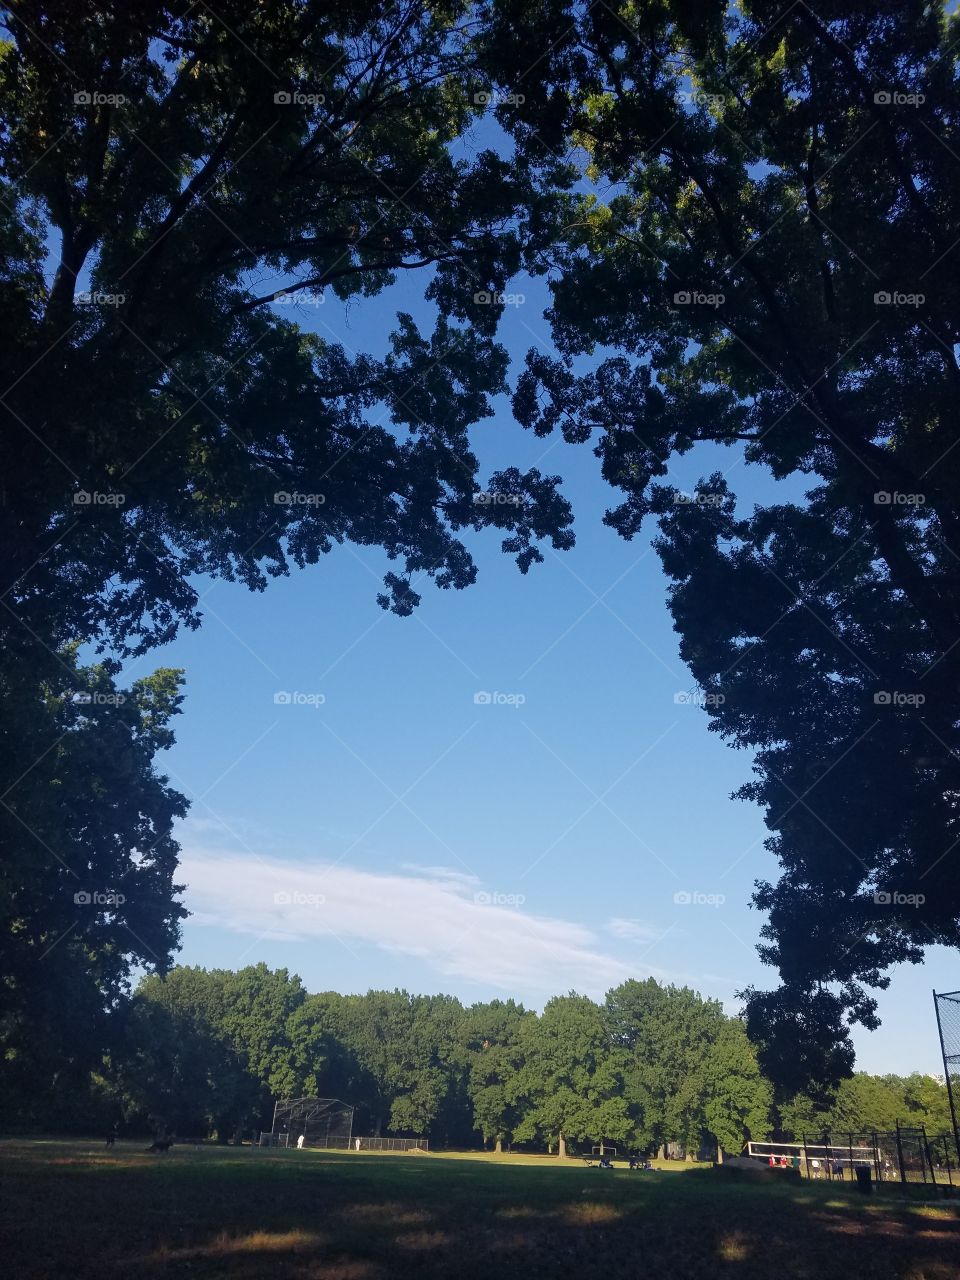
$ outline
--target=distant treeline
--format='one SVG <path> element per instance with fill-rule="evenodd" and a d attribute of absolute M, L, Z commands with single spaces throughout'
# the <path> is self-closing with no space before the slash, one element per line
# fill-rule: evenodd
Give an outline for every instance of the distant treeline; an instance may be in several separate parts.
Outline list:
<path fill-rule="evenodd" d="M 354 1134 L 426 1135 L 434 1146 L 520 1145 L 538 1150 L 581 1149 L 602 1138 L 639 1151 L 654 1151 L 672 1143 L 689 1154 L 738 1151 L 746 1140 L 892 1128 L 895 1122 L 926 1125 L 930 1133 L 950 1130 L 946 1088 L 935 1078 L 855 1075 L 824 1100 L 801 1096 L 777 1103 L 739 1019 L 726 1016 L 719 1002 L 702 998 L 692 990 L 632 979 L 609 991 L 602 1005 L 575 993 L 554 997 L 539 1015 L 508 999 L 465 1005 L 452 996 L 373 990 L 364 995 L 309 994 L 297 976 L 261 964 L 236 971 L 184 967 L 144 979 L 134 997 L 118 1014 L 114 1047 L 89 1082 L 65 1081 L 62 1093 L 19 1117 L 21 1125 L 87 1129 L 119 1123 L 126 1132 L 159 1131 L 224 1140 L 270 1127 L 274 1099 L 306 1095 L 340 1098 L 355 1106 Z"/>

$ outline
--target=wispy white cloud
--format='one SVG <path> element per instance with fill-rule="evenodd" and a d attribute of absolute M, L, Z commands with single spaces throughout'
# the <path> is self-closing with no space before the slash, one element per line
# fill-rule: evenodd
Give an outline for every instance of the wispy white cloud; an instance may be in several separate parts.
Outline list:
<path fill-rule="evenodd" d="M 415 873 L 425 878 L 456 882 L 466 885 L 478 885 L 482 882 L 476 875 L 448 867 L 437 865 L 425 865 L 410 862 L 401 864 L 401 870 Z"/>
<path fill-rule="evenodd" d="M 637 942 L 655 942 L 662 936 L 664 931 L 638 920 L 619 917 L 614 917 L 607 922 L 607 931 L 618 939 Z"/>
<path fill-rule="evenodd" d="M 341 865 L 310 865 L 274 858 L 188 847 L 181 861 L 180 876 L 187 883 L 186 904 L 193 912 L 193 923 L 291 943 L 339 939 L 349 946 L 370 945 L 389 952 L 416 956 L 440 973 L 511 991 L 523 990 L 556 994 L 572 988 L 596 996 L 637 972 L 628 963 L 606 952 L 593 931 L 574 921 L 535 914 L 523 908 L 522 898 L 499 892 L 476 891 L 470 878 L 441 867 L 419 867 L 407 874 L 365 871 Z M 670 976 L 644 963 L 644 975 Z"/>

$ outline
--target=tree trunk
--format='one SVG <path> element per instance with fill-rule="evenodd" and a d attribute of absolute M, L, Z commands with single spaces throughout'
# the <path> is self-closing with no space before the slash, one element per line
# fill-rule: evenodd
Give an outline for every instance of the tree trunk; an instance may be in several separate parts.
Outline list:
<path fill-rule="evenodd" d="M 502 1154 L 502 1138 L 499 1136 L 497 1136 L 494 1150 L 496 1154 Z"/>
<path fill-rule="evenodd" d="M 561 1131 L 558 1140 L 558 1158 L 562 1160 L 567 1158 L 566 1142 L 565 1137 Z"/>

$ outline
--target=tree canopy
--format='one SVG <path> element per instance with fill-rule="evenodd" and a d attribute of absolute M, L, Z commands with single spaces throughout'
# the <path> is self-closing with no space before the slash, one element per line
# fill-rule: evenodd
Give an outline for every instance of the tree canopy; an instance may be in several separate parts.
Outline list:
<path fill-rule="evenodd" d="M 881 1077 L 859 1073 L 823 1095 L 800 1092 L 776 1102 L 741 1019 L 725 1016 L 719 1004 L 688 989 L 632 979 L 609 991 L 601 1004 L 574 992 L 549 1000 L 539 1014 L 507 999 L 464 1006 L 451 995 L 421 996 L 398 990 L 344 996 L 334 992 L 307 993 L 297 975 L 260 964 L 237 971 L 182 967 L 143 980 L 125 1014 L 126 1024 L 85 1088 L 70 1084 L 72 1123 L 84 1128 L 92 1114 L 120 1119 L 128 1132 L 151 1127 L 186 1136 L 212 1135 L 224 1140 L 270 1127 L 276 1099 L 301 1096 L 336 1097 L 354 1107 L 354 1134 L 427 1137 L 433 1146 L 516 1148 L 583 1154 L 602 1141 L 624 1151 L 653 1154 L 674 1146 L 688 1155 L 740 1152 L 745 1141 L 877 1129 L 923 1124 L 931 1135 L 950 1132 L 945 1084 L 929 1076 Z M 56 1088 L 48 1097 L 48 1108 L 59 1105 Z"/>
<path fill-rule="evenodd" d="M 148 755 L 172 742 L 165 721 L 175 708 L 171 674 L 162 672 L 130 694 L 109 687 L 117 657 L 141 653 L 200 623 L 201 578 L 222 576 L 261 591 L 271 577 L 316 561 L 339 543 L 380 547 L 393 562 L 378 602 L 402 615 L 415 608 L 421 579 L 460 589 L 477 573 L 461 534 L 493 524 L 524 573 L 541 555 L 539 540 L 571 546 L 570 513 L 553 477 L 509 466 L 482 481 L 468 434 L 504 386 L 506 354 L 494 340 L 501 290 L 521 257 L 543 240 L 523 167 L 484 149 L 471 158 L 454 145 L 479 112 L 469 13 L 465 4 L 321 5 L 304 0 L 209 4 L 26 0 L 6 7 L 0 54 L 0 290 L 2 302 L 0 568 L 3 832 L 9 853 L 4 904 L 12 961 L 8 987 L 12 1036 L 24 1007 L 42 1007 L 25 988 L 24 964 L 39 953 L 50 1010 L 81 1006 L 71 976 L 79 965 L 104 1014 L 132 963 L 165 968 L 177 941 L 172 822 L 185 803 L 151 774 Z M 295 303 L 369 298 L 416 270 L 435 312 L 432 330 L 398 314 L 385 355 L 373 356 L 304 329 Z M 57 941 L 75 927 L 68 896 L 89 874 L 97 893 L 144 883 L 119 910 L 90 910 L 100 933 L 87 958 Z M 72 654 L 88 643 L 111 655 L 98 675 L 79 669 Z M 99 699 L 86 711 L 69 704 L 73 692 Z M 510 502 L 476 502 L 480 492 L 510 495 Z"/>
<path fill-rule="evenodd" d="M 10 6 L 0 60 L 3 272 L 4 500 L 0 512 L 7 629 L 28 629 L 47 644 L 94 637 L 137 652 L 200 620 L 196 574 L 235 578 L 258 590 L 292 564 L 312 563 L 339 542 L 381 546 L 400 567 L 388 575 L 380 603 L 404 614 L 416 604 L 413 577 L 433 577 L 440 587 L 464 587 L 476 573 L 459 531 L 498 524 L 524 572 L 540 555 L 538 539 L 570 545 L 569 512 L 552 478 L 507 467 L 484 484 L 519 501 L 484 505 L 467 429 L 489 412 L 488 396 L 504 388 L 505 353 L 493 340 L 499 294 L 526 246 L 541 241 L 521 168 L 487 150 L 463 159 L 451 146 L 478 112 L 467 6 L 420 3 L 359 7 L 273 0 L 263 5 L 116 4 L 85 0 L 67 9 L 38 0 Z M 299 297 L 372 297 L 404 272 L 421 270 L 438 318 L 431 334 L 398 315 L 389 355 L 376 359 L 301 329 L 287 304 Z M 43 270 L 51 253 L 57 264 L 49 286 Z"/>
<path fill-rule="evenodd" d="M 782 5 L 771 3 L 529 4 L 504 0 L 491 6 L 488 65 L 503 89 L 500 118 L 547 189 L 558 182 L 557 153 L 579 155 L 584 181 L 569 186 L 566 224 L 552 251 L 552 327 L 557 357 L 532 350 L 513 399 L 518 420 L 538 434 L 592 443 L 606 477 L 624 499 L 605 519 L 627 539 L 655 516 L 681 653 L 704 691 L 714 731 L 756 753 L 756 778 L 739 793 L 763 805 L 781 879 L 758 885 L 754 903 L 769 914 L 761 956 L 781 971 L 779 992 L 747 992 L 750 1029 L 786 1088 L 843 1074 L 853 1061 L 847 1022 L 877 1025 L 871 988 L 886 987 L 891 964 L 920 960 L 926 945 L 960 943 L 960 901 L 956 871 L 960 625 L 956 308 L 960 211 L 956 202 L 957 18 L 937 3 Z M 747 514 L 737 503 L 730 475 L 742 460 L 809 487 L 805 500 L 770 501 Z M 684 494 L 671 479 L 671 461 L 706 443 L 731 447 L 731 466 Z M 524 65 L 529 47 L 544 50 L 533 70 Z"/>
<path fill-rule="evenodd" d="M 172 741 L 170 722 L 181 706 L 181 672 L 163 668 L 125 688 L 116 682 L 107 665 L 85 667 L 67 650 L 36 697 L 8 697 L 0 738 L 0 769 L 12 782 L 0 806 L 0 838 L 4 851 L 0 872 L 0 1085 L 14 1110 L 42 1105 L 55 1081 L 65 1097 L 69 1084 L 81 1086 L 113 1035 L 109 1025 L 136 967 L 167 969 L 185 910 L 176 899 L 177 844 L 172 834 L 175 821 L 187 813 L 187 801 L 155 767 L 155 755 Z"/>

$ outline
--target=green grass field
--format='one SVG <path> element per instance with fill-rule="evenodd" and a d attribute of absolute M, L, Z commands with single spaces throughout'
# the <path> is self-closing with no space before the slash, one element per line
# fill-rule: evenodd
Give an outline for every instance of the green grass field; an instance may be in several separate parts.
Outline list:
<path fill-rule="evenodd" d="M 337 1280 L 448 1277 L 709 1277 L 770 1278 L 948 1280 L 960 1277 L 960 1217 L 953 1204 L 904 1204 L 888 1197 L 868 1199 L 826 1184 L 763 1183 L 703 1169 L 632 1173 L 534 1157 L 350 1154 L 223 1148 L 175 1149 L 167 1156 L 148 1156 L 139 1144 L 119 1144 L 114 1152 L 84 1141 L 7 1141 L 0 1143 L 1 1267 L 19 1280 L 53 1277 L 98 1278 L 208 1277 Z"/>

